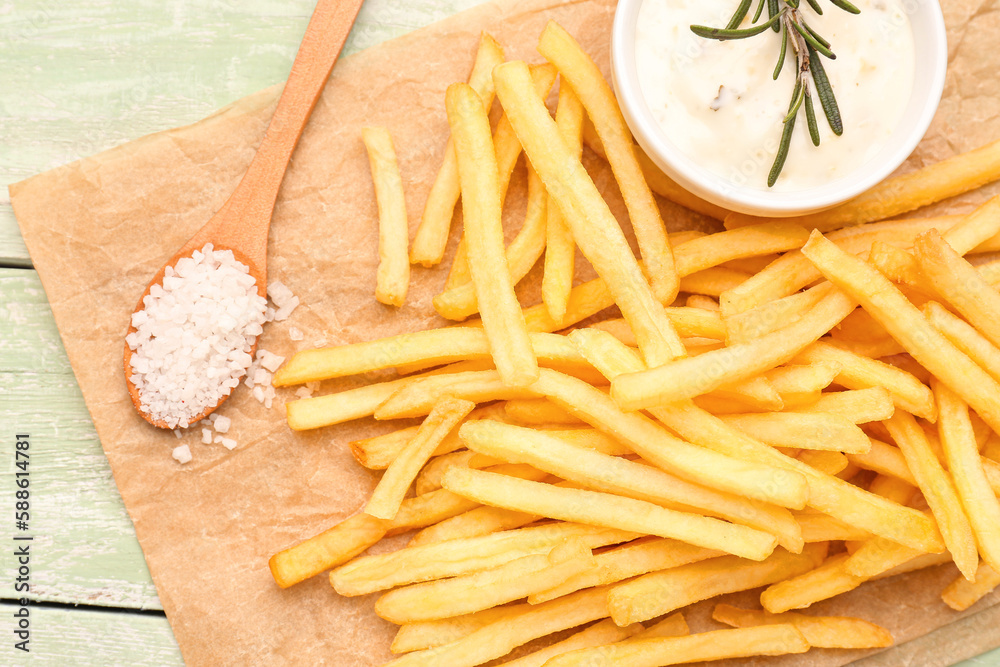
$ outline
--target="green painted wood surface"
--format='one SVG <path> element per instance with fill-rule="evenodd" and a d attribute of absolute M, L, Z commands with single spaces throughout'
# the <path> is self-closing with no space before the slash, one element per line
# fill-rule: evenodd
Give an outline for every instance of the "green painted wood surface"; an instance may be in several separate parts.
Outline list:
<path fill-rule="evenodd" d="M 0 8 L 0 186 L 156 131 L 195 121 L 235 99 L 285 79 L 314 0 L 210 0 L 195 3 L 188 0 L 76 0 L 70 4 L 52 0 L 12 0 Z M 12 496 L 12 434 L 26 430 L 32 435 L 32 534 L 36 535 L 32 598 L 49 602 L 105 606 L 109 609 L 32 607 L 33 652 L 26 660 L 5 640 L 0 646 L 0 665 L 181 665 L 181 658 L 165 617 L 114 610 L 160 608 L 131 526 L 72 375 L 36 273 L 24 268 L 0 269 L 0 508 L 10 507 Z M 347 54 L 432 22 L 483 0 L 367 0 L 346 47 Z M 0 266 L 29 267 L 30 261 L 14 220 L 5 188 L 0 188 Z M 961 664 L 965 667 L 1000 664 L 1000 650 Z M 0 576 L 9 582 L 14 565 L 8 549 L 2 549 Z M 8 636 L 10 604 L 0 604 L 2 636 Z M 9 539 L 13 528 L 0 522 L 0 538 Z M 10 599 L 12 593 L 5 587 L 0 598 Z"/>

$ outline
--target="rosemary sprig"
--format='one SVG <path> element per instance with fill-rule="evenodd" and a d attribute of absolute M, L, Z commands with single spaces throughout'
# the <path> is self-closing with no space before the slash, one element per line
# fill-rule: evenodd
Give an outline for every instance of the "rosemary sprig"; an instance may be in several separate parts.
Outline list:
<path fill-rule="evenodd" d="M 785 62 L 790 43 L 797 63 L 795 83 L 787 114 L 783 121 L 783 128 L 778 150 L 768 177 L 768 188 L 774 185 L 786 161 L 796 118 L 804 107 L 811 142 L 816 146 L 821 145 L 813 98 L 813 87 L 831 129 L 836 136 L 843 134 L 843 123 L 834 93 L 819 56 L 836 59 L 831 44 L 804 21 L 799 0 L 759 0 L 749 27 L 739 28 L 750 11 L 754 0 L 742 0 L 725 28 L 692 25 L 691 30 L 700 37 L 722 41 L 733 39 L 745 39 L 762 33 L 771 28 L 780 33 L 781 44 L 778 61 L 773 72 L 773 79 L 777 80 Z M 848 13 L 857 14 L 861 11 L 847 0 L 829 0 L 832 5 Z M 818 0 L 805 0 L 815 14 L 822 14 L 823 10 Z M 769 19 L 759 23 L 766 5 Z"/>

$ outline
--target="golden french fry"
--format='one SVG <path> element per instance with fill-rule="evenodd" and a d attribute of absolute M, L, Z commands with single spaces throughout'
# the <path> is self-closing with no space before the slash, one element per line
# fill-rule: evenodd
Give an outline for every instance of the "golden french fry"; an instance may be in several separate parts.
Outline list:
<path fill-rule="evenodd" d="M 780 395 L 765 376 L 761 375 L 736 383 L 728 383 L 723 385 L 701 398 L 715 398 L 722 402 L 729 401 L 734 402 L 732 407 L 736 412 L 745 411 L 771 411 L 784 409 L 784 403 Z M 746 407 L 741 410 L 741 406 Z"/>
<path fill-rule="evenodd" d="M 857 424 L 887 420 L 893 415 L 895 407 L 889 394 L 885 388 L 879 386 L 862 389 L 823 393 L 818 401 L 810 405 L 796 408 L 797 412 L 818 414 L 827 413 L 843 417 Z"/>
<path fill-rule="evenodd" d="M 449 138 L 441 168 L 430 191 L 420 224 L 410 250 L 410 263 L 431 266 L 440 262 L 444 254 L 454 209 L 460 194 L 460 182 L 453 138 Z M 504 61 L 503 50 L 493 37 L 483 32 L 469 82 L 479 96 L 481 106 L 487 109 L 492 105 L 495 92 L 491 74 L 494 67 Z"/>
<path fill-rule="evenodd" d="M 727 343 L 731 345 L 748 342 L 775 331 L 801 319 L 807 313 L 826 295 L 823 290 L 807 290 L 767 302 L 742 312 L 735 312 L 724 316 Z"/>
<path fill-rule="evenodd" d="M 390 381 L 368 385 L 336 393 L 290 401 L 285 404 L 288 426 L 294 430 L 307 430 L 337 424 L 372 415 L 376 409 L 397 391 L 410 382 L 410 377 L 398 380 Z"/>
<path fill-rule="evenodd" d="M 658 208 L 635 155 L 631 133 L 619 108 L 613 91 L 592 59 L 568 33 L 554 21 L 549 21 L 542 33 L 537 47 L 539 52 L 558 69 L 562 78 L 570 83 L 595 126 L 624 199 L 653 292 L 661 302 L 673 301 L 678 290 L 678 277 L 665 227 Z"/>
<path fill-rule="evenodd" d="M 495 68 L 494 77 L 501 103 L 524 148 L 525 152 L 569 225 L 578 246 L 607 284 L 608 290 L 635 332 L 643 352 L 650 363 L 656 364 L 685 354 L 682 344 L 645 279 L 616 220 L 580 162 L 566 144 L 545 107 L 530 89 L 530 80 L 525 63 L 511 62 Z M 571 80 L 575 91 L 587 105 L 578 85 Z"/>
<path fill-rule="evenodd" d="M 716 550 L 707 549 L 665 538 L 654 538 L 636 541 L 596 555 L 596 567 L 569 578 L 528 598 L 529 603 L 536 604 L 560 597 L 582 589 L 619 582 L 629 578 L 655 571 L 660 571 L 719 556 L 724 554 Z"/>
<path fill-rule="evenodd" d="M 632 667 L 652 667 L 731 658 L 742 658 L 761 655 L 781 655 L 803 653 L 809 650 L 809 644 L 795 626 L 787 624 L 728 630 L 716 630 L 680 637 L 645 639 L 633 639 L 606 646 L 574 651 L 555 658 L 548 663 L 548 667 L 582 667 L 598 664 L 620 664 Z"/>
<path fill-rule="evenodd" d="M 691 634 L 689 627 L 682 613 L 678 612 L 667 616 L 667 617 L 635 635 L 634 639 L 647 639 L 654 638 L 686 636 Z"/>
<path fill-rule="evenodd" d="M 463 449 L 442 455 L 435 456 L 422 468 L 414 481 L 414 488 L 417 495 L 434 491 L 440 488 L 440 480 L 445 470 L 451 467 L 470 467 L 478 469 L 494 465 L 503 464 L 500 460 Z"/>
<path fill-rule="evenodd" d="M 506 253 L 514 285 L 521 280 L 541 255 L 545 247 L 544 216 L 528 215 L 521 229 L 508 247 Z M 492 135 L 497 161 L 500 184 L 500 200 L 502 205 L 505 200 L 513 172 L 521 152 L 521 146 L 506 116 L 502 114 Z M 446 292 L 468 283 L 466 290 L 471 289 L 471 276 L 468 265 L 467 245 L 464 235 L 458 245 L 445 287 Z M 529 66 L 537 95 L 544 100 L 554 85 L 557 73 L 554 67 L 548 64 Z M 474 302 L 474 292 L 468 292 L 461 295 L 470 303 Z"/>
<path fill-rule="evenodd" d="M 650 466 L 598 452 L 581 449 L 540 431 L 488 421 L 468 422 L 460 432 L 460 437 L 469 449 L 506 461 L 524 463 L 586 488 L 657 504 L 670 509 L 688 512 L 700 512 L 712 517 L 718 517 L 778 536 L 794 550 L 800 550 L 802 545 L 793 519 L 787 511 L 773 506 L 762 507 L 738 496 L 721 492 L 682 480 Z M 705 525 L 706 532 L 718 525 L 713 522 Z M 534 509 L 510 508 L 537 513 Z"/>
<path fill-rule="evenodd" d="M 809 543 L 839 540 L 865 540 L 871 537 L 870 533 L 861 529 L 849 525 L 826 514 L 811 511 L 794 514 L 795 518 L 799 525 L 804 542 Z"/>
<path fill-rule="evenodd" d="M 865 579 L 870 579 L 910 561 L 920 555 L 919 551 L 879 537 L 875 537 L 862 544 L 844 563 L 844 567 L 849 574 Z"/>
<path fill-rule="evenodd" d="M 957 395 L 941 383 L 935 381 L 934 389 L 939 409 L 938 430 L 950 474 L 973 531 L 980 556 L 994 571 L 1000 571 L 1000 503 L 986 478 L 967 406 Z"/>
<path fill-rule="evenodd" d="M 667 509 L 647 502 L 600 492 L 541 484 L 469 469 L 453 468 L 446 473 L 442 481 L 444 488 L 482 504 L 569 521 L 573 521 L 638 533 L 672 538 L 707 548 L 718 549 L 754 560 L 761 560 L 771 553 L 777 541 L 774 536 L 754 529 L 694 514 Z"/>
<path fill-rule="evenodd" d="M 765 611 L 740 609 L 726 604 L 719 604 L 714 607 L 712 619 L 737 628 L 786 623 L 797 627 L 811 647 L 856 649 L 889 647 L 893 645 L 893 637 L 885 628 L 857 618 L 823 616 L 817 617 L 791 612 L 772 614 Z"/>
<path fill-rule="evenodd" d="M 547 554 L 537 554 L 525 556 L 494 568 L 452 578 L 421 583 L 388 591 L 376 602 L 375 611 L 380 617 L 400 625 L 407 623 L 447 618 L 476 612 L 526 597 L 556 582 L 561 582 L 596 566 L 590 549 L 577 540 L 571 540 L 555 547 Z"/>
<path fill-rule="evenodd" d="M 780 549 L 762 562 L 752 562 L 733 556 L 723 556 L 644 575 L 635 579 L 612 587 L 608 595 L 608 604 L 611 617 L 620 625 L 650 619 L 686 606 L 695 602 L 726 593 L 748 590 L 787 579 L 813 569 L 826 552 L 826 544 L 806 545 L 802 554 L 792 554 Z"/>
<path fill-rule="evenodd" d="M 461 575 L 492 568 L 524 556 L 549 552 L 551 548 L 571 537 L 582 539 L 589 548 L 628 541 L 638 536 L 634 533 L 578 524 L 556 523 L 415 547 L 408 547 L 392 553 L 357 558 L 331 572 L 330 579 L 335 590 L 342 595 L 356 596 L 408 584 Z"/>
<path fill-rule="evenodd" d="M 674 247 L 676 270 L 679 276 L 687 276 L 735 259 L 779 252 L 800 248 L 808 240 L 809 232 L 801 226 L 780 221 L 768 223 L 707 235 Z"/>
<path fill-rule="evenodd" d="M 751 277 L 751 274 L 733 269 L 720 266 L 716 266 L 682 277 L 680 281 L 680 292 L 717 297 L 741 284 Z"/>
<path fill-rule="evenodd" d="M 605 619 L 579 632 L 564 640 L 517 659 L 501 663 L 500 667 L 541 667 L 551 658 L 574 650 L 609 644 L 624 640 L 642 633 L 644 629 L 641 624 L 634 624 L 621 628 L 610 619 Z"/>
<path fill-rule="evenodd" d="M 957 611 L 964 611 L 969 608 L 1000 585 L 1000 574 L 984 562 L 979 564 L 974 580 L 970 581 L 963 576 L 956 578 L 942 593 L 941 597 L 945 604 Z"/>
<path fill-rule="evenodd" d="M 444 395 L 448 395 L 477 403 L 488 401 L 538 397 L 538 393 L 530 389 L 512 387 L 506 384 L 497 370 L 484 370 L 433 376 L 416 379 L 404 384 L 378 407 L 374 411 L 375 418 L 380 420 L 419 417 L 428 414 L 437 400 Z"/>
<path fill-rule="evenodd" d="M 952 481 L 931 449 L 924 432 L 914 418 L 904 411 L 900 411 L 884 423 L 904 457 L 937 522 L 943 538 L 959 569 L 968 578 L 973 578 L 978 559 L 975 540 L 969 520 L 964 511 Z"/>
<path fill-rule="evenodd" d="M 582 421 L 546 399 L 514 399 L 506 402 L 504 409 L 506 414 L 510 421 L 524 425 L 580 425 Z"/>
<path fill-rule="evenodd" d="M 690 294 L 685 301 L 685 306 L 695 308 L 717 312 L 719 312 L 720 308 L 716 300 L 708 296 L 697 294 Z"/>
<path fill-rule="evenodd" d="M 563 322 L 573 282 L 575 261 L 575 240 L 556 203 L 552 200 L 547 207 L 546 242 L 542 288 L 542 299 L 551 317 L 558 322 Z M 568 81 L 563 80 L 560 85 L 555 120 L 561 135 L 569 147 L 576 152 L 577 159 L 582 155 L 582 131 L 584 116 L 583 105 Z"/>
<path fill-rule="evenodd" d="M 950 312 L 939 303 L 931 301 L 924 305 L 923 312 L 932 325 L 957 348 L 969 357 L 992 377 L 1000 382 L 1000 350 L 984 336 L 966 321 Z"/>
<path fill-rule="evenodd" d="M 936 296 L 936 291 L 923 274 L 918 262 L 912 253 L 887 243 L 879 241 L 872 244 L 871 250 L 867 259 L 870 263 L 891 281 L 904 284 L 917 290 L 923 294 L 931 297 Z"/>
<path fill-rule="evenodd" d="M 827 362 L 839 364 L 840 370 L 835 379 L 836 383 L 848 389 L 863 389 L 871 387 L 883 387 L 888 391 L 895 406 L 933 422 L 936 418 L 936 408 L 933 395 L 930 389 L 912 374 L 889 364 L 877 360 L 864 357 L 822 341 L 818 341 L 802 351 L 793 361 L 799 363 L 812 363 Z"/>
<path fill-rule="evenodd" d="M 492 507 L 480 506 L 458 515 L 451 517 L 418 531 L 406 546 L 414 547 L 443 542 L 448 540 L 473 537 L 524 527 L 538 520 L 539 516 Z"/>
<path fill-rule="evenodd" d="M 870 442 L 868 436 L 850 420 L 837 414 L 823 412 L 811 413 L 780 412 L 776 413 L 724 415 L 720 417 L 724 422 L 754 438 L 770 445 L 780 447 L 793 447 L 816 450 L 829 450 L 850 453 L 862 453 L 870 450 Z"/>
<path fill-rule="evenodd" d="M 1000 178 L 1000 140 L 930 165 L 916 171 L 889 178 L 844 204 L 816 213 L 790 218 L 790 220 L 807 228 L 828 231 L 851 225 L 858 225 L 895 216 L 975 189 Z M 727 229 L 758 223 L 760 219 L 755 216 L 733 213 L 726 217 Z"/>
<path fill-rule="evenodd" d="M 676 438 L 647 418 L 639 414 L 622 412 L 606 394 L 576 379 L 543 368 L 541 376 L 533 388 L 598 429 L 624 442 L 638 454 L 658 467 L 679 477 L 707 486 L 786 507 L 801 508 L 807 494 L 804 480 L 795 473 L 780 472 L 769 466 L 739 461 L 690 444 Z"/>
<path fill-rule="evenodd" d="M 994 429 L 1000 428 L 1000 385 L 937 331 L 893 284 L 872 267 L 860 260 L 847 254 L 815 231 L 813 236 L 802 251 L 830 279 L 854 298 L 922 365 L 962 397 Z"/>
<path fill-rule="evenodd" d="M 765 269 L 771 263 L 780 258 L 781 253 L 772 253 L 730 260 L 721 265 L 726 268 L 730 268 L 753 275 Z"/>
<path fill-rule="evenodd" d="M 607 591 L 601 587 L 584 591 L 539 605 L 516 605 L 515 612 L 480 628 L 456 641 L 427 650 L 411 653 L 387 663 L 385 667 L 409 667 L 445 665 L 449 667 L 472 667 L 505 655 L 517 647 L 537 638 L 607 617 Z"/>
<path fill-rule="evenodd" d="M 376 299 L 388 305 L 401 306 L 406 297 L 409 281 L 408 233 L 407 215 L 402 182 L 391 137 L 387 129 L 383 127 L 364 127 L 362 131 L 362 139 L 367 151 L 374 185 L 379 217 L 379 263 L 376 275 Z"/>
<path fill-rule="evenodd" d="M 433 621 L 429 621 L 406 624 L 399 628 L 390 647 L 392 653 L 398 654 L 445 645 L 469 635 L 483 627 L 507 618 L 515 617 L 524 612 L 529 606 L 526 603 L 496 607 L 466 615 Z"/>
<path fill-rule="evenodd" d="M 818 400 L 818 393 L 829 386 L 838 376 L 841 372 L 842 368 L 838 362 L 820 360 L 813 363 L 808 363 L 800 365 L 788 365 L 776 368 L 763 374 L 776 392 L 777 391 L 787 405 L 786 395 L 794 398 L 803 397 L 809 397 Z"/>
<path fill-rule="evenodd" d="M 916 482 L 906 463 L 901 451 L 896 447 L 872 438 L 870 439 L 871 447 L 868 452 L 848 455 L 849 460 L 856 465 L 864 469 L 895 477 L 915 486 Z"/>
<path fill-rule="evenodd" d="M 762 592 L 760 601 L 764 609 L 772 613 L 780 613 L 793 609 L 805 608 L 816 602 L 830 598 L 858 587 L 866 578 L 851 575 L 846 569 L 845 564 L 850 555 L 845 553 L 829 558 L 818 567 L 771 585 Z"/>
<path fill-rule="evenodd" d="M 827 475 L 838 476 L 849 466 L 849 461 L 845 455 L 839 452 L 804 449 L 796 453 L 796 458 L 805 464 L 819 472 Z"/>
<path fill-rule="evenodd" d="M 513 288 L 504 250 L 496 159 L 487 114 L 477 93 L 466 84 L 452 84 L 447 90 L 446 107 L 454 142 L 462 193 L 463 218 L 470 260 L 470 268 L 477 299 L 493 357 L 504 383 L 513 386 L 526 386 L 537 378 L 538 366 Z M 525 72 L 529 82 L 531 75 Z"/>
<path fill-rule="evenodd" d="M 437 402 L 414 436 L 389 466 L 373 492 L 365 508 L 365 513 L 383 519 L 390 520 L 394 518 L 407 492 L 421 469 L 430 458 L 441 442 L 475 407 L 474 403 L 445 396 Z"/>
<path fill-rule="evenodd" d="M 786 362 L 825 333 L 850 312 L 855 304 L 851 299 L 837 290 L 830 290 L 806 317 L 784 328 L 746 343 L 734 345 L 698 356 L 674 361 L 648 370 L 621 376 L 612 381 L 612 396 L 623 409 L 634 410 L 694 397 L 711 391 L 726 383 L 748 379 Z M 814 289 L 828 290 L 830 286 L 822 285 Z"/>

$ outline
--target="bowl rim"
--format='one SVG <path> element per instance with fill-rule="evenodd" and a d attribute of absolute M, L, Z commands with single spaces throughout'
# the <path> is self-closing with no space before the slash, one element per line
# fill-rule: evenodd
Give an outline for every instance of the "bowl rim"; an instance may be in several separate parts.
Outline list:
<path fill-rule="evenodd" d="M 615 13 L 610 43 L 610 53 L 612 82 L 624 117 L 636 140 L 654 163 L 681 186 L 704 199 L 733 211 L 761 216 L 782 217 L 811 213 L 834 206 L 859 195 L 886 178 L 905 161 L 923 138 L 937 110 L 944 87 L 948 54 L 946 30 L 940 5 L 932 0 L 905 0 L 903 4 L 912 26 L 914 17 L 921 15 L 929 40 L 922 40 L 915 58 L 914 88 L 904 114 L 912 116 L 904 135 L 900 134 L 902 125 L 896 127 L 889 141 L 877 155 L 846 176 L 821 186 L 795 191 L 769 191 L 737 185 L 728 178 L 711 172 L 677 149 L 660 129 L 641 92 L 635 61 L 634 37 L 640 7 L 645 0 L 619 0 Z M 916 99 L 918 84 L 926 88 L 924 96 Z M 929 72 L 919 66 L 921 59 L 930 62 Z M 915 107 L 920 110 L 915 114 L 909 110 Z"/>

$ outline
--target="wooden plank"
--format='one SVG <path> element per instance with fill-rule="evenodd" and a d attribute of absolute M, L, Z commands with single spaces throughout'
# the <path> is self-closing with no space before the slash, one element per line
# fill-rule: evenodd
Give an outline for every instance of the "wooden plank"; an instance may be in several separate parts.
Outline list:
<path fill-rule="evenodd" d="M 30 653 L 26 654 L 14 648 L 14 637 L 9 631 L 0 649 L 0 663 L 8 665 L 52 665 L 82 667 L 105 667 L 109 665 L 129 665 L 135 667 L 182 667 L 184 663 L 166 618 L 162 615 L 140 614 L 119 611 L 49 607 L 29 607 L 30 631 Z M 0 606 L 5 619 L 17 609 L 8 603 Z"/>
<path fill-rule="evenodd" d="M 0 66 L 6 79 L 0 97 L 0 187 L 153 132 L 197 121 L 230 102 L 285 79 L 316 0 L 255 0 L 237 3 L 226 0 L 168 4 L 154 0 L 120 3 L 93 0 L 65 3 L 16 0 L 4 10 L 0 30 Z M 402 3 L 391 0 L 370 0 L 363 7 L 343 52 L 347 55 L 478 4 L 484 0 L 424 0 Z M 3 188 L 0 198 L 0 266 L 27 266 L 29 259 Z"/>

